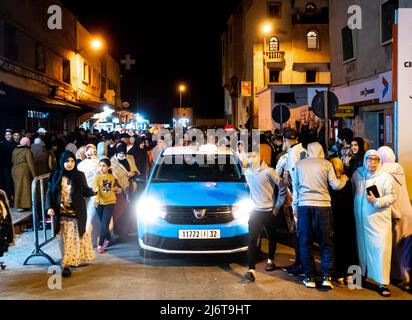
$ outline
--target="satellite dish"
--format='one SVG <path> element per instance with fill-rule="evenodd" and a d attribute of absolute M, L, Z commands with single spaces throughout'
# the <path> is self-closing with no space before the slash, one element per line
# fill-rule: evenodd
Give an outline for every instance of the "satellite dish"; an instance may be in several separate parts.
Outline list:
<path fill-rule="evenodd" d="M 290 118 L 291 114 L 289 109 L 286 105 L 282 104 L 277 104 L 272 111 L 272 117 L 275 122 L 279 124 L 283 124 L 287 122 Z"/>
<path fill-rule="evenodd" d="M 122 106 L 124 109 L 128 109 L 130 107 L 130 103 L 128 102 L 124 102 L 123 101 Z"/>
<path fill-rule="evenodd" d="M 312 102 L 312 106 L 311 106 L 315 115 L 322 119 L 325 119 L 324 103 L 325 101 L 325 94 L 326 90 L 321 92 L 317 93 Z M 337 112 L 339 104 L 339 101 L 337 97 L 333 92 L 329 91 L 328 92 L 328 119 L 331 119 Z"/>

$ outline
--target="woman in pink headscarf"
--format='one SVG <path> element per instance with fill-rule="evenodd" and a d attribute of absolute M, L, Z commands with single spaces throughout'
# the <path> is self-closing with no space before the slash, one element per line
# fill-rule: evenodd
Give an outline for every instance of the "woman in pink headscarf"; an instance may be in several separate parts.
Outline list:
<path fill-rule="evenodd" d="M 14 203 L 15 207 L 19 212 L 28 211 L 31 206 L 31 187 L 32 179 L 36 176 L 35 169 L 34 161 L 32 153 L 30 149 L 30 142 L 29 138 L 25 137 L 21 139 L 19 146 L 13 150 L 12 155 L 12 161 L 13 165 L 12 170 L 12 175 L 14 183 L 15 195 Z"/>
<path fill-rule="evenodd" d="M 391 207 L 393 219 L 392 230 L 393 248 L 391 266 L 391 279 L 401 282 L 406 282 L 411 275 L 412 245 L 412 207 L 409 198 L 404 170 L 402 166 L 396 162 L 395 154 L 391 148 L 385 146 L 378 149 L 382 164 L 382 169 L 392 176 L 392 181 L 395 191 L 397 200 Z"/>

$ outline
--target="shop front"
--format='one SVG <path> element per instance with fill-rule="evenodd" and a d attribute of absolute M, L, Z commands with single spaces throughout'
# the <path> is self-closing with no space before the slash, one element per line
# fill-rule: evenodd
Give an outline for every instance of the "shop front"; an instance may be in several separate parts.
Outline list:
<path fill-rule="evenodd" d="M 388 71 L 377 75 L 364 81 L 348 86 L 333 88 L 332 90 L 337 96 L 342 110 L 353 108 L 353 113 L 354 117 L 339 117 L 332 120 L 333 126 L 336 131 L 343 128 L 349 128 L 353 130 L 355 136 L 363 137 L 368 147 L 376 149 L 384 145 L 394 148 L 394 104 L 392 97 L 392 71 Z"/>
<path fill-rule="evenodd" d="M 20 130 L 25 129 L 31 132 L 36 132 L 38 128 L 44 128 L 48 131 L 55 132 L 69 131 L 75 129 L 77 113 L 82 109 L 75 104 L 28 92 L 0 83 L 0 110 L 1 114 L 0 121 L 0 128 L 1 132 L 8 128 L 15 130 Z"/>

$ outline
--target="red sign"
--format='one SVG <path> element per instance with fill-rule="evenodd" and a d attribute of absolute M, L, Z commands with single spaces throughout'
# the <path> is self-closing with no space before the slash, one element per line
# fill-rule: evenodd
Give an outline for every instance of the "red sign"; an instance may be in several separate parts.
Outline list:
<path fill-rule="evenodd" d="M 252 86 L 252 82 L 250 81 L 241 81 L 241 96 L 244 97 L 250 97 L 251 95 Z"/>

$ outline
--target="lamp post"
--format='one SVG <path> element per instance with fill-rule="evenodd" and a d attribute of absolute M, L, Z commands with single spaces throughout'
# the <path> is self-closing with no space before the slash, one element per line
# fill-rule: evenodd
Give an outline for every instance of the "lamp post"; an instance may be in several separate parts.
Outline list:
<path fill-rule="evenodd" d="M 181 85 L 179 86 L 180 100 L 180 108 L 182 108 L 182 96 L 183 92 L 187 91 L 186 90 L 186 86 L 185 85 Z"/>

